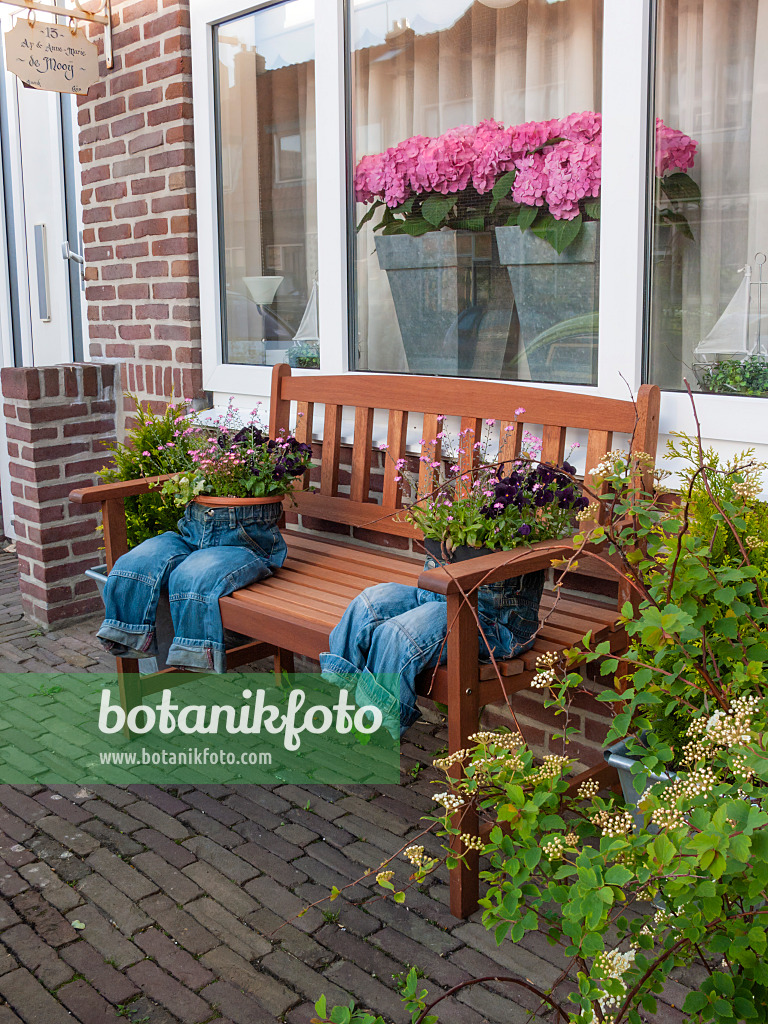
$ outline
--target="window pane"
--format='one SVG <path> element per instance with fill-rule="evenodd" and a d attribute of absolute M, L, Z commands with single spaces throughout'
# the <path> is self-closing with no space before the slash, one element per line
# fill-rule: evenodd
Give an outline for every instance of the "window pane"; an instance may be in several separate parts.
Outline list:
<path fill-rule="evenodd" d="M 317 365 L 317 340 L 305 321 L 300 336 L 306 339 L 301 347 L 293 341 L 309 306 L 312 313 L 317 263 L 314 44 L 314 0 L 292 0 L 219 25 L 216 36 L 220 247 L 225 360 L 230 363 L 273 364 L 303 351 L 303 365 Z M 316 323 L 310 314 L 309 320 L 316 333 Z"/>
<path fill-rule="evenodd" d="M 602 0 L 355 0 L 350 6 L 356 224 L 372 213 L 361 227 L 352 226 L 357 319 L 352 362 L 358 369 L 596 384 L 598 290 L 600 143 Z"/>
<path fill-rule="evenodd" d="M 760 252 L 768 249 L 768 109 L 764 101 L 768 84 L 768 4 L 763 0 L 659 0 L 655 90 L 657 123 L 656 169 L 665 175 L 656 181 L 650 266 L 651 284 L 649 379 L 668 390 L 682 390 L 686 378 L 693 389 L 726 394 L 768 394 L 768 331 L 762 315 L 768 310 L 768 292 L 759 282 L 768 278 Z M 668 129 L 690 136 L 688 141 Z"/>

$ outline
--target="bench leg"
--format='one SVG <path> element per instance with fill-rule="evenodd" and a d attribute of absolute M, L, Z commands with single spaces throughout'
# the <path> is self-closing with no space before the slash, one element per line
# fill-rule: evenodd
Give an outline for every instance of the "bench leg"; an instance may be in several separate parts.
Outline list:
<path fill-rule="evenodd" d="M 293 652 L 278 648 L 273 656 L 274 668 L 277 683 L 279 684 L 283 673 L 293 674 L 295 670 L 294 665 L 294 656 Z"/>
<path fill-rule="evenodd" d="M 128 712 L 142 703 L 142 696 L 141 683 L 138 673 L 138 659 L 116 658 L 121 708 L 122 707 L 127 719 Z M 131 739 L 131 733 L 126 722 L 123 732 L 127 738 Z"/>
<path fill-rule="evenodd" d="M 449 754 L 467 746 L 469 736 L 477 731 L 479 715 L 478 693 L 479 689 L 478 660 L 479 656 L 477 626 L 470 607 L 459 595 L 449 595 L 447 612 L 449 625 L 453 623 L 447 642 L 448 654 L 447 668 L 448 676 L 448 746 Z M 450 907 L 452 915 L 462 919 L 471 915 L 478 907 L 479 885 L 479 857 L 477 851 L 469 851 L 464 859 L 450 873 Z M 473 837 L 479 834 L 478 816 L 474 808 L 463 807 L 453 818 L 453 825 Z M 451 844 L 458 853 L 464 847 L 458 836 Z M 454 766 L 451 772 L 458 772 L 460 766 Z"/>

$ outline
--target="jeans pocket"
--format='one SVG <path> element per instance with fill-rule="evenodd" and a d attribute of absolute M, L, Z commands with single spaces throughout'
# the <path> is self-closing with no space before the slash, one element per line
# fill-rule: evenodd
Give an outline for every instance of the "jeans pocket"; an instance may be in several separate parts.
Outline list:
<path fill-rule="evenodd" d="M 240 524 L 237 528 L 237 535 L 243 546 L 247 547 L 267 560 L 270 560 L 275 551 L 280 536 L 277 528 L 265 528 L 262 524 L 251 523 L 246 526 Z"/>

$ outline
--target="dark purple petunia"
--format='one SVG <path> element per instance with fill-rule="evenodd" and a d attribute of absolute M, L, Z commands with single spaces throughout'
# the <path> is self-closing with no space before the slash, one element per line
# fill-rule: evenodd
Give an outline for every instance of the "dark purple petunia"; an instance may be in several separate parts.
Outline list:
<path fill-rule="evenodd" d="M 518 534 L 525 537 L 530 535 L 531 531 L 531 526 L 528 524 L 522 524 L 518 530 Z"/>

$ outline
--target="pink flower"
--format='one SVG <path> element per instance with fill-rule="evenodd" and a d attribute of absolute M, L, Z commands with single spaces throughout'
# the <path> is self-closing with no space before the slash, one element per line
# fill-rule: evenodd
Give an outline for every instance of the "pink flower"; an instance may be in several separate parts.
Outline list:
<path fill-rule="evenodd" d="M 514 411 L 514 415 L 517 416 L 523 415 L 525 412 L 525 408 L 523 407 L 519 407 Z"/>
<path fill-rule="evenodd" d="M 688 171 L 693 165 L 697 149 L 697 143 L 688 136 L 677 130 L 669 128 L 661 118 L 656 118 L 656 141 L 655 164 L 656 174 L 661 177 L 671 170 Z"/>

